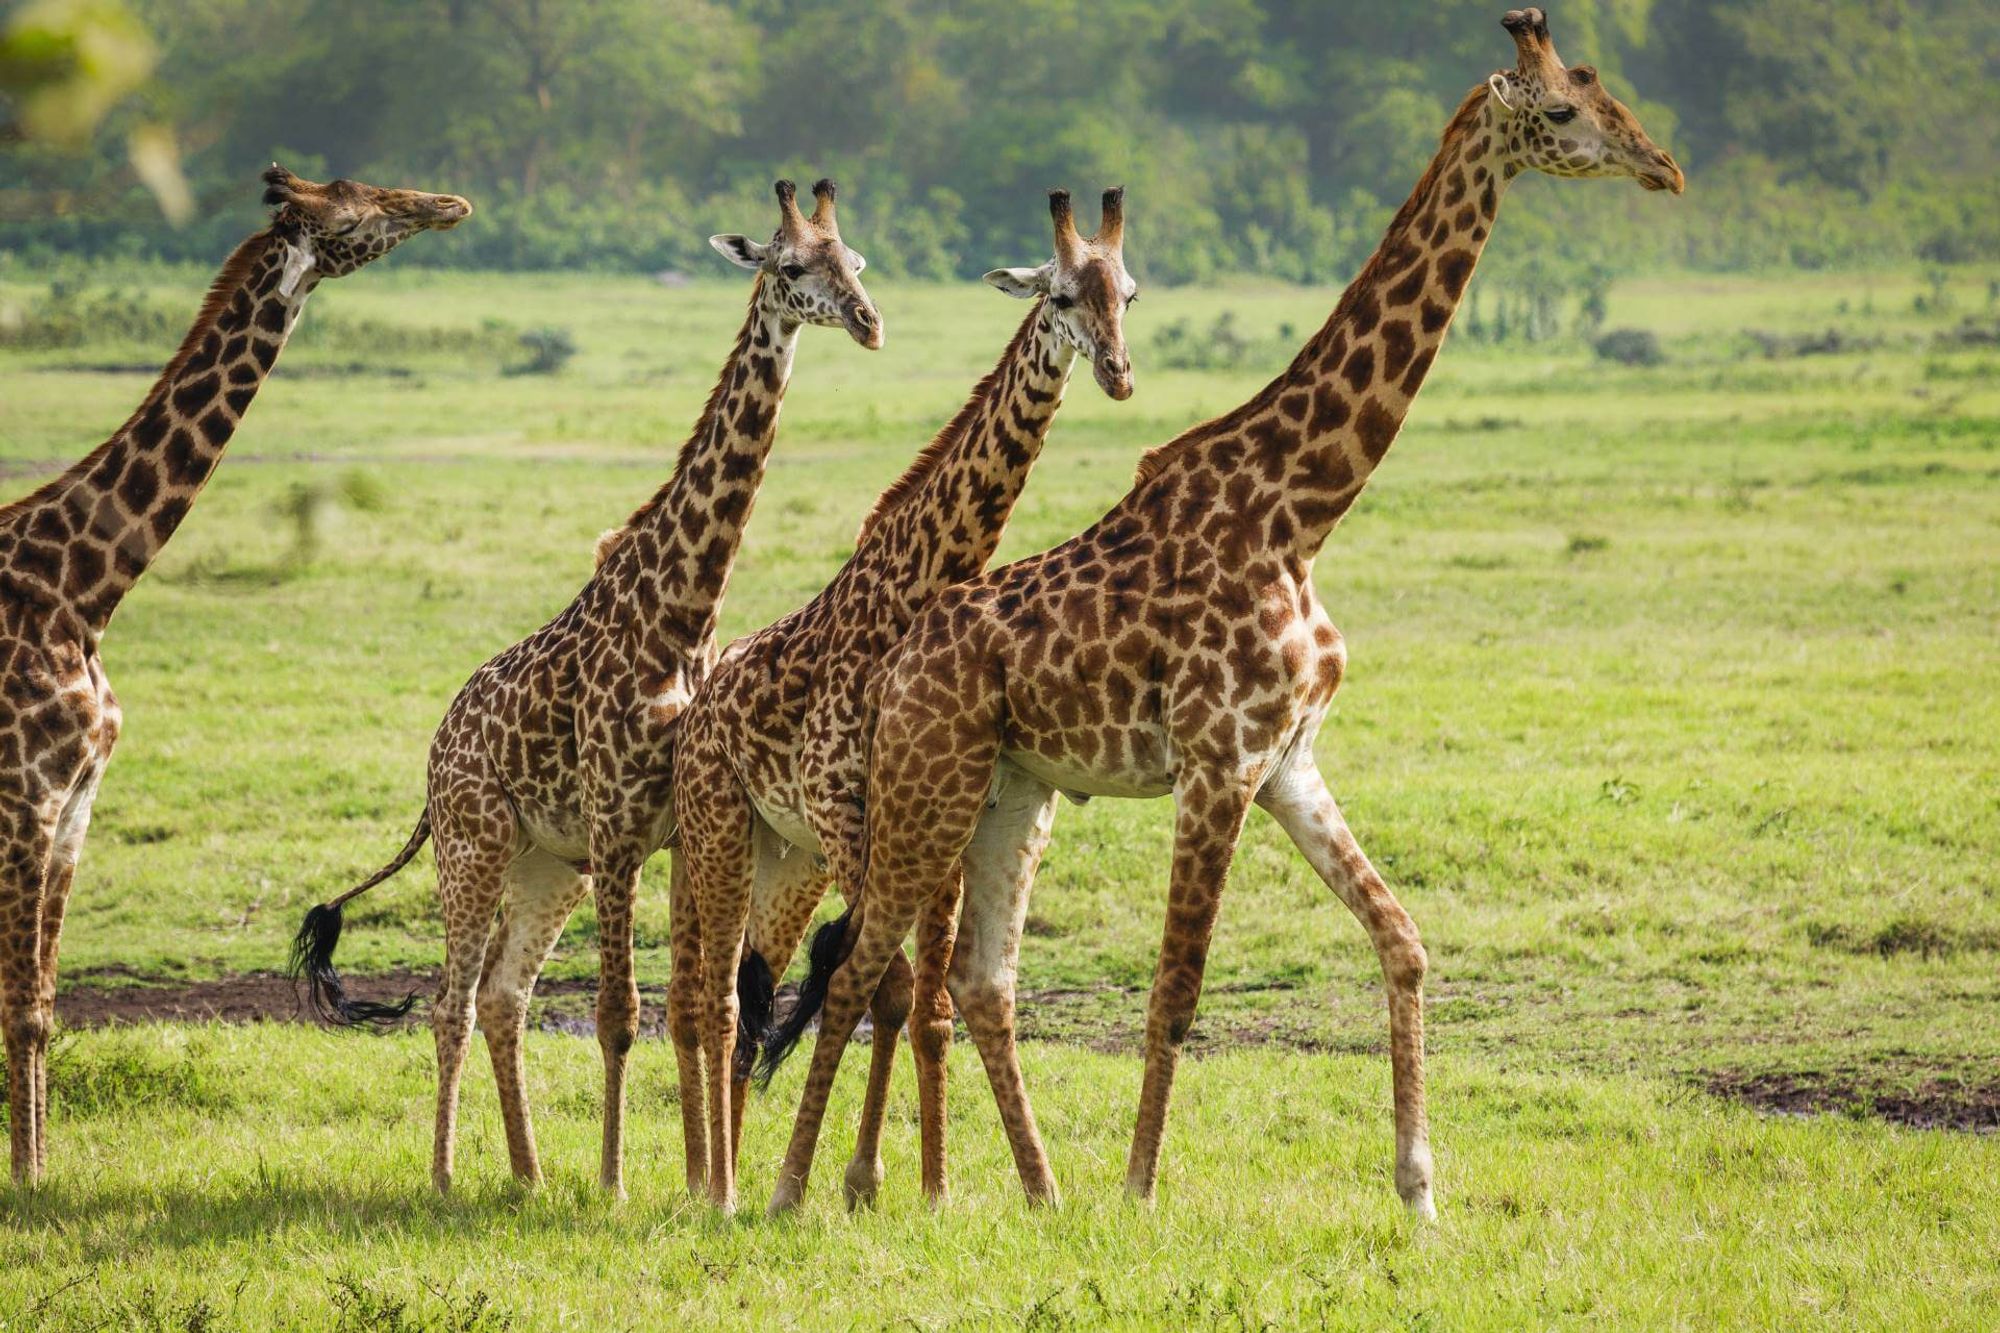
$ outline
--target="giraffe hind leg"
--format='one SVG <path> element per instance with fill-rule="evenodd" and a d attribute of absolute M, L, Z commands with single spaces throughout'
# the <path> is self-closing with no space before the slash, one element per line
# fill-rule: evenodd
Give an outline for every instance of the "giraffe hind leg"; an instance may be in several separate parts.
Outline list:
<path fill-rule="evenodd" d="M 440 820 L 434 834 L 440 900 L 446 929 L 445 963 L 431 1017 L 439 1065 L 432 1168 L 433 1182 L 440 1193 L 449 1193 L 454 1173 L 459 1094 L 473 1019 L 475 998 L 502 895 L 507 864 L 511 858 L 511 828 L 504 837 L 497 821 L 468 835 L 449 820 Z"/>
<path fill-rule="evenodd" d="M 1359 920 L 1377 950 L 1388 996 L 1396 1141 L 1395 1179 L 1398 1192 L 1413 1215 L 1425 1221 L 1435 1217 L 1424 1086 L 1422 987 L 1428 961 L 1415 924 L 1361 850 L 1308 751 L 1260 793 L 1258 799 L 1283 828 L 1321 878 Z"/>
<path fill-rule="evenodd" d="M 488 944 L 475 1005 L 494 1071 L 513 1174 L 522 1184 L 535 1185 L 542 1179 L 526 1092 L 522 1043 L 530 1001 L 538 976 L 571 914 L 588 889 L 589 880 L 564 861 L 537 849 L 515 860 L 505 871 L 504 906 Z"/>

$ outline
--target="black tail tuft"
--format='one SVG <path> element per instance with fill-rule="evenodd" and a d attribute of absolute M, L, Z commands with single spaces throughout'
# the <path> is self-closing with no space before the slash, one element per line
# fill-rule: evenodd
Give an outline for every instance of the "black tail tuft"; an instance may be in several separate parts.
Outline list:
<path fill-rule="evenodd" d="M 758 951 L 749 948 L 741 959 L 736 979 L 736 987 L 739 1006 L 738 1037 L 734 1054 L 736 1078 L 740 1080 L 749 1078 L 757 1055 L 759 1040 L 770 1025 L 775 999 L 775 981 L 768 963 Z"/>
<path fill-rule="evenodd" d="M 342 931 L 342 908 L 337 905 L 319 905 L 309 911 L 292 945 L 287 971 L 295 983 L 303 980 L 307 987 L 307 1000 L 314 1013 L 324 1021 L 342 1027 L 369 1026 L 383 1029 L 394 1025 L 409 1013 L 417 998 L 415 991 L 394 1005 L 349 999 L 333 966 L 332 956 Z"/>
<path fill-rule="evenodd" d="M 779 1067 L 794 1049 L 824 1005 L 833 974 L 849 953 L 848 928 L 854 910 L 851 905 L 841 916 L 822 926 L 814 935 L 809 948 L 809 970 L 796 995 L 794 1004 L 783 1020 L 766 1030 L 763 1037 L 763 1052 L 754 1075 L 761 1089 L 767 1086 Z"/>

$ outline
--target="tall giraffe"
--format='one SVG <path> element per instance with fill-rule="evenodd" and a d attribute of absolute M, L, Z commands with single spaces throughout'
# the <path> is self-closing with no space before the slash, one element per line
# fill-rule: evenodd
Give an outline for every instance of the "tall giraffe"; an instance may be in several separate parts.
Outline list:
<path fill-rule="evenodd" d="M 521 1040 L 533 986 L 568 917 L 588 891 L 595 895 L 600 953 L 597 1029 L 606 1073 L 600 1183 L 623 1194 L 624 1072 L 638 1026 L 638 994 L 633 968 L 633 907 L 641 867 L 673 833 L 673 758 L 681 712 L 714 658 L 718 612 L 773 441 L 802 326 L 842 327 L 865 348 L 883 345 L 883 323 L 858 279 L 866 261 L 839 237 L 833 182 L 821 180 L 811 216 L 801 213 L 791 181 L 777 182 L 781 224 L 768 244 L 735 234 L 711 238 L 724 257 L 756 274 L 744 324 L 669 480 L 616 533 L 600 538 L 596 572 L 570 604 L 544 627 L 484 663 L 454 699 L 431 743 L 426 805 L 405 848 L 367 881 L 307 914 L 292 957 L 322 1015 L 341 1025 L 395 1020 L 413 1003 L 385 1005 L 350 999 L 331 965 L 345 903 L 399 871 L 434 836 L 446 940 L 445 968 L 432 1016 L 440 1066 L 432 1178 L 442 1193 L 451 1187 L 460 1078 L 476 1002 L 498 1085 L 513 1173 L 527 1184 L 542 1178 L 525 1093 Z M 700 1128 L 699 1108 L 684 1108 L 684 1121 Z"/>
<path fill-rule="evenodd" d="M 953 418 L 881 497 L 861 528 L 853 556 L 818 597 L 771 626 L 730 646 L 685 713 L 676 767 L 676 798 L 690 912 L 675 911 L 674 1032 L 698 1029 L 706 1090 L 709 1198 L 725 1212 L 735 1208 L 734 1172 L 752 1036 L 768 1022 L 774 973 L 784 972 L 830 880 L 851 896 L 860 886 L 867 768 L 864 691 L 876 667 L 924 602 L 944 588 L 979 573 L 991 557 L 1059 409 L 1075 357 L 1082 354 L 1106 395 L 1121 401 L 1133 392 L 1122 318 L 1137 289 L 1122 263 L 1123 195 L 1115 188 L 1104 193 L 1101 231 L 1088 241 L 1077 233 L 1067 191 L 1051 193 L 1055 257 L 1038 267 L 994 270 L 985 281 L 1033 304 L 996 365 Z M 862 1143 L 846 1176 L 849 1200 L 871 1199 L 882 1173 L 878 1147 L 897 1035 L 912 1009 L 912 977 L 899 951 L 875 996 L 875 1041 Z M 924 1102 L 924 1187 L 934 1198 L 943 1194 L 943 1065 L 952 1014 L 940 968 L 926 974 L 912 1037 Z M 745 1002 L 739 1015 L 739 957 Z"/>
<path fill-rule="evenodd" d="M 801 1199 L 840 1052 L 892 952 L 962 860 L 964 902 L 957 940 L 923 938 L 923 948 L 951 948 L 949 988 L 979 1047 L 1023 1181 L 1033 1198 L 1051 1193 L 1047 1163 L 1020 1080 L 1013 1039 L 1015 961 L 1032 878 L 1050 834 L 1056 793 L 1176 799 L 1176 826 L 1166 927 L 1149 1004 L 1144 1081 L 1125 1183 L 1135 1197 L 1152 1197 L 1177 1051 L 1194 1017 L 1207 947 L 1240 830 L 1253 800 L 1270 812 L 1371 937 L 1383 968 L 1390 1011 L 1398 1192 L 1418 1216 L 1434 1216 L 1423 1090 L 1420 988 L 1427 961 L 1414 925 L 1355 842 L 1315 764 L 1311 746 L 1343 673 L 1346 650 L 1312 587 L 1313 559 L 1390 447 L 1437 351 L 1492 226 L 1506 184 L 1523 171 L 1633 178 L 1649 190 L 1683 190 L 1683 173 L 1585 67 L 1563 67 L 1539 9 L 1508 11 L 1518 64 L 1471 91 L 1450 122 L 1438 152 L 1362 272 L 1288 369 L 1243 406 L 1150 452 L 1127 496 L 1078 538 L 954 588 L 929 603 L 876 679 L 866 874 L 860 902 L 812 950 L 832 972 L 814 1058 L 772 1207 L 783 1210 Z M 772 1035 L 777 1051 L 799 1037 L 806 1014 Z"/>
<path fill-rule="evenodd" d="M 60 930 L 92 807 L 123 718 L 100 661 L 99 643 L 115 611 L 184 519 L 284 346 L 307 298 L 322 279 L 350 274 L 420 231 L 450 228 L 470 214 L 471 205 L 456 196 L 377 188 L 340 179 L 321 186 L 272 165 L 264 175 L 273 221 L 237 246 L 219 271 L 187 336 L 137 410 L 109 439 L 62 474 L 0 511 L 0 828 L 6 841 L 0 865 L 0 1021 L 5 1028 L 13 1180 L 30 1185 L 43 1176 L 47 1153 L 46 1052 L 53 1018 Z"/>

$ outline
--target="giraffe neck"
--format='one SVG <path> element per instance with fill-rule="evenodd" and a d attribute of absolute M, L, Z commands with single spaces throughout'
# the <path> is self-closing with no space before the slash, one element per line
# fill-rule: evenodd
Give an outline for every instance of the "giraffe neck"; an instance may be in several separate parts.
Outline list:
<path fill-rule="evenodd" d="M 788 318 L 760 275 L 753 290 L 748 315 L 697 425 L 682 448 L 669 481 L 627 521 L 627 537 L 600 572 L 600 583 L 617 590 L 614 596 L 627 605 L 626 594 L 650 611 L 647 630 L 663 635 L 671 652 L 694 656 L 714 637 L 718 613 L 773 443 L 801 326 Z"/>
<path fill-rule="evenodd" d="M 873 592 L 892 592 L 900 606 L 914 607 L 937 590 L 977 575 L 991 558 L 1061 405 L 1076 350 L 1059 336 L 1045 300 L 1037 300 L 993 370 L 981 380 L 963 407 L 879 500 L 861 528 L 853 564 L 891 576 L 870 582 Z"/>
<path fill-rule="evenodd" d="M 1496 130 L 1484 86 L 1470 94 L 1445 132 L 1438 152 L 1355 281 L 1346 289 L 1326 324 L 1309 340 L 1286 372 L 1239 410 L 1162 447 L 1141 463 L 1141 482 L 1185 459 L 1230 477 L 1229 509 L 1261 525 L 1256 543 L 1309 562 L 1352 504 L 1393 443 L 1437 353 L 1489 235 L 1511 171 L 1503 160 L 1504 132 Z"/>
<path fill-rule="evenodd" d="M 224 263 L 187 337 L 139 408 L 109 440 L 38 491 L 0 512 L 0 524 L 12 529 L 17 544 L 1 574 L 36 600 L 67 606 L 93 636 L 100 635 L 125 595 L 145 572 L 188 512 L 288 339 L 315 278 L 309 275 L 289 297 L 279 294 L 284 248 L 264 231 L 243 242 Z"/>

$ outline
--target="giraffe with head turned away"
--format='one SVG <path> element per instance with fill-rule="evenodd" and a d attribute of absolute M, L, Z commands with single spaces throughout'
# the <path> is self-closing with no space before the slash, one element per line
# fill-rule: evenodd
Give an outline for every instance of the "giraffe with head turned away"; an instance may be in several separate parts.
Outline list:
<path fill-rule="evenodd" d="M 1176 1055 L 1194 1017 L 1211 932 L 1247 808 L 1263 805 L 1369 934 L 1383 969 L 1390 1023 L 1398 1192 L 1416 1215 L 1435 1215 L 1423 1091 L 1421 988 L 1427 962 L 1415 925 L 1358 846 L 1317 767 L 1311 746 L 1345 669 L 1345 647 L 1313 589 L 1313 561 L 1390 447 L 1446 333 L 1510 181 L 1523 172 L 1632 178 L 1649 190 L 1682 191 L 1683 173 L 1586 66 L 1564 67 L 1539 9 L 1508 11 L 1518 62 L 1472 90 L 1450 121 L 1437 153 L 1371 259 L 1288 369 L 1244 405 L 1148 453 L 1131 490 L 1109 513 L 1069 543 L 949 589 L 926 605 L 876 678 L 863 893 L 811 950 L 830 970 L 817 1045 L 772 1205 L 783 1210 L 802 1198 L 833 1076 L 860 1011 L 901 940 L 962 863 L 964 900 L 949 964 L 949 989 L 981 1053 L 1028 1194 L 1048 1199 L 1055 1189 L 1022 1085 L 1014 1045 L 1014 976 L 1029 887 L 1050 833 L 1056 794 L 1175 798 L 1176 813 L 1166 926 L 1149 1003 L 1142 1088 L 1125 1181 L 1132 1196 L 1153 1196 Z M 798 1013 L 771 1035 L 771 1052 L 799 1039 L 809 1015 Z"/>
<path fill-rule="evenodd" d="M 595 1021 L 606 1073 L 600 1183 L 622 1195 L 625 1073 L 639 1024 L 632 914 L 641 866 L 674 834 L 673 756 L 682 711 L 715 656 L 716 618 L 773 442 L 802 327 L 844 328 L 864 348 L 880 348 L 884 326 L 859 277 L 866 261 L 843 243 L 836 220 L 834 183 L 822 180 L 810 216 L 800 211 L 791 181 L 777 182 L 781 224 L 767 244 L 737 234 L 711 238 L 723 256 L 756 274 L 744 323 L 669 480 L 618 529 L 598 539 L 596 571 L 573 601 L 548 624 L 480 666 L 451 704 L 431 744 L 425 807 L 405 847 L 368 881 L 309 912 L 295 942 L 292 962 L 322 1016 L 343 1025 L 394 1022 L 413 1003 L 379 1004 L 351 998 L 331 965 L 344 904 L 404 867 L 427 839 L 434 839 L 447 957 L 433 1012 L 439 1079 L 432 1169 L 436 1188 L 448 1192 L 453 1172 L 459 1085 L 475 1009 L 495 1071 L 513 1175 L 532 1185 L 541 1175 L 526 1099 L 521 1045 L 532 988 L 568 917 L 587 892 L 594 896 L 601 958 Z M 683 1118 L 699 1129 L 696 1105 Z"/>
<path fill-rule="evenodd" d="M 115 611 L 183 521 L 282 350 L 310 293 L 322 280 L 352 273 L 419 232 L 450 228 L 470 214 L 472 206 L 457 196 L 373 187 L 345 180 L 317 185 L 273 165 L 264 175 L 272 222 L 238 245 L 221 267 L 187 336 L 137 410 L 106 442 L 36 491 L 0 509 L 0 837 L 0 1024 L 4 1024 L 13 1180 L 32 1185 L 47 1169 L 47 1053 L 53 1016 L 60 930 L 95 798 L 123 718 L 100 661 L 99 643 Z"/>
<path fill-rule="evenodd" d="M 994 270 L 985 281 L 1033 303 L 996 364 L 954 416 L 879 499 L 864 522 L 851 558 L 818 597 L 776 623 L 731 645 L 698 691 L 682 721 L 675 782 L 687 892 L 674 911 L 673 1027 L 699 1029 L 706 1095 L 709 1199 L 727 1212 L 735 1206 L 735 1160 L 754 1036 L 768 1023 L 774 973 L 783 973 L 830 881 L 851 896 L 860 882 L 867 769 L 864 693 L 872 672 L 925 601 L 942 589 L 979 573 L 991 557 L 1060 407 L 1075 358 L 1082 357 L 1107 396 L 1123 401 L 1133 390 L 1122 320 L 1138 289 L 1123 265 L 1123 193 L 1106 191 L 1098 235 L 1079 236 L 1066 190 L 1051 193 L 1055 256 L 1038 267 Z M 927 974 L 915 997 L 908 965 L 899 950 L 874 997 L 874 1050 L 861 1143 L 846 1177 L 850 1201 L 871 1199 L 882 1174 L 879 1142 L 897 1036 L 915 1002 L 919 1021 L 911 1028 L 923 1104 L 924 1182 L 933 1198 L 943 1194 L 943 1060 L 950 1040 L 951 1008 L 940 969 Z"/>

